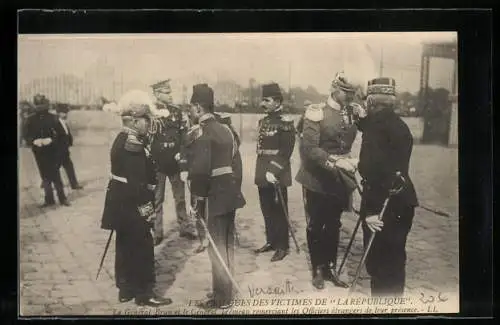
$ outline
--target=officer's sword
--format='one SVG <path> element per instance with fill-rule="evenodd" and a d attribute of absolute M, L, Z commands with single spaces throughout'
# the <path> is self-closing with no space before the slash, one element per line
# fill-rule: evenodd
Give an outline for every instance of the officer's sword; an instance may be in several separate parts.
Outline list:
<path fill-rule="evenodd" d="M 364 265 L 368 254 L 370 250 L 374 240 L 376 233 L 375 231 L 372 231 L 369 240 L 357 269 L 355 277 L 351 286 L 349 290 L 349 295 L 354 291 L 357 285 L 361 272 L 362 268 Z M 385 200 L 381 211 L 378 217 L 379 220 L 382 221 L 388 204 L 391 198 L 396 194 L 400 192 L 403 188 L 405 180 L 403 176 L 402 176 L 400 172 L 396 172 L 396 177 L 402 180 L 403 185 L 395 189 L 394 187 L 389 191 L 389 195 Z"/>
<path fill-rule="evenodd" d="M 283 210 L 284 213 L 288 224 L 290 234 L 295 244 L 297 253 L 299 253 L 300 249 L 294 234 L 295 231 L 291 223 L 287 209 L 285 205 L 285 202 L 280 186 L 275 183 L 274 184 L 275 189 L 279 196 Z"/>
<path fill-rule="evenodd" d="M 114 231 L 114 229 L 112 229 L 110 233 L 105 247 L 104 252 L 101 259 L 99 267 L 97 272 L 96 279 L 97 280 L 101 270 L 103 266 L 104 260 L 106 255 L 112 238 Z"/>
<path fill-rule="evenodd" d="M 203 218 L 199 218 L 199 220 L 205 230 L 206 236 L 210 244 L 211 244 L 215 254 L 221 264 L 223 268 L 230 280 L 237 290 L 240 295 L 242 295 L 242 291 L 235 279 L 233 277 L 229 269 L 220 253 L 217 248 L 215 243 Z M 205 213 L 208 218 L 208 199 L 205 199 Z"/>
<path fill-rule="evenodd" d="M 358 219 L 357 221 L 354 229 L 347 247 L 343 257 L 342 261 L 338 270 L 337 273 L 340 274 L 344 266 L 351 249 L 356 235 L 359 228 L 361 224 L 362 219 L 360 213 L 360 211 L 355 211 L 357 210 L 353 209 L 358 215 Z M 360 187 L 358 183 L 357 185 L 357 189 L 360 195 L 362 196 L 362 192 Z"/>

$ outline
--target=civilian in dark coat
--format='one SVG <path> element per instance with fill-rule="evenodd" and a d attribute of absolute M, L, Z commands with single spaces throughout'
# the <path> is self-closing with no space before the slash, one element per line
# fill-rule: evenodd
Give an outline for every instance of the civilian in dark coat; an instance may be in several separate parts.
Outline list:
<path fill-rule="evenodd" d="M 73 137 L 70 129 L 67 123 L 67 117 L 69 109 L 68 105 L 64 104 L 56 104 L 56 111 L 58 116 L 59 138 L 57 142 L 58 144 L 58 149 L 61 165 L 65 170 L 72 189 L 81 189 L 83 188 L 79 183 L 77 179 L 73 163 L 70 154 L 70 148 L 73 144 Z"/>
<path fill-rule="evenodd" d="M 25 139 L 27 144 L 31 146 L 42 180 L 42 184 L 45 194 L 45 201 L 42 207 L 50 206 L 55 204 L 52 184 L 54 184 L 60 204 L 66 206 L 70 205 L 65 194 L 59 170 L 60 166 L 60 161 L 58 151 L 59 130 L 60 130 L 56 117 L 49 112 L 49 101 L 42 95 L 36 95 L 34 98 L 34 104 L 36 107 L 36 113 L 27 120 L 25 127 Z"/>
<path fill-rule="evenodd" d="M 406 255 L 405 248 L 407 237 L 412 225 L 414 214 L 414 210 L 418 203 L 417 195 L 409 174 L 409 165 L 413 144 L 413 137 L 406 123 L 394 112 L 395 100 L 395 81 L 390 78 L 378 78 L 369 82 L 368 86 L 367 109 L 368 114 L 360 108 L 359 130 L 363 133 L 359 162 L 359 172 L 363 179 L 363 193 L 361 205 L 361 216 L 366 219 L 363 225 L 364 241 L 366 246 L 372 231 L 379 231 L 376 235 L 370 251 L 367 257 L 366 268 L 371 277 L 371 290 L 373 296 L 388 295 L 392 296 L 402 295 L 404 290 Z M 406 181 L 403 190 L 391 198 L 386 209 L 382 223 L 378 219 L 378 215 L 393 183 L 397 172 L 400 172 Z"/>

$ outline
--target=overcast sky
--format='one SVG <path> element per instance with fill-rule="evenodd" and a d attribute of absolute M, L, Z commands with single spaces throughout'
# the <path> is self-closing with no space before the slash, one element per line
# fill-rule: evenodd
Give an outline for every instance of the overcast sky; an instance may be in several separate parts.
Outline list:
<path fill-rule="evenodd" d="M 26 83 L 35 78 L 67 74 L 83 77 L 86 71 L 100 61 L 106 60 L 125 81 L 131 81 L 147 85 L 161 79 L 171 78 L 174 82 L 174 88 L 184 83 L 190 88 L 196 82 L 213 82 L 218 79 L 231 79 L 246 86 L 250 77 L 254 77 L 258 82 L 277 81 L 284 89 L 289 87 L 289 71 L 291 71 L 291 84 L 305 87 L 312 85 L 325 94 L 335 73 L 342 69 L 351 80 L 365 84 L 367 80 L 378 75 L 381 54 L 383 50 L 383 74 L 396 78 L 399 91 L 417 91 L 419 86 L 421 43 L 425 41 L 456 39 L 456 32 L 426 33 L 285 33 L 263 34 L 169 34 L 49 35 L 20 35 L 18 46 L 18 67 L 20 84 Z M 449 60 L 435 60 L 432 64 L 430 82 L 433 87 L 449 87 L 453 63 Z"/>

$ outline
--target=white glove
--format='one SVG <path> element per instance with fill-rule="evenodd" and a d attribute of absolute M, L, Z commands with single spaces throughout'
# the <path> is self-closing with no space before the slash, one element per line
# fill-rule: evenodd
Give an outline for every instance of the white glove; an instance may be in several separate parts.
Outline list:
<path fill-rule="evenodd" d="M 174 157 L 177 162 L 180 160 L 180 153 L 176 153 L 176 155 Z"/>
<path fill-rule="evenodd" d="M 188 178 L 188 173 L 187 171 L 184 171 L 180 172 L 180 178 L 182 182 L 186 182 Z"/>
<path fill-rule="evenodd" d="M 41 147 L 43 144 L 43 140 L 41 139 L 35 139 L 33 142 L 34 145 L 38 147 Z"/>
<path fill-rule="evenodd" d="M 384 224 L 383 221 L 379 220 L 378 215 L 371 215 L 366 218 L 365 221 L 368 227 L 372 232 L 381 231 Z"/>
<path fill-rule="evenodd" d="M 353 167 L 357 168 L 357 167 L 359 163 L 359 159 L 355 158 L 346 158 L 346 159 Z"/>
<path fill-rule="evenodd" d="M 153 222 L 156 218 L 156 214 L 154 213 L 149 216 L 148 217 L 146 220 L 148 223 L 151 222 Z"/>
<path fill-rule="evenodd" d="M 344 158 L 340 158 L 342 159 L 337 160 L 335 164 L 336 167 L 343 169 L 349 172 L 353 172 L 357 169 L 356 168 L 351 162 L 350 159 Z"/>
<path fill-rule="evenodd" d="M 275 175 L 269 172 L 266 172 L 265 176 L 267 181 L 271 183 L 277 183 L 277 179 L 276 179 Z"/>
<path fill-rule="evenodd" d="M 353 108 L 353 114 L 358 116 L 361 118 L 363 118 L 367 116 L 367 113 L 365 108 L 359 104 L 357 103 L 351 103 L 351 104 Z"/>
<path fill-rule="evenodd" d="M 42 143 L 44 146 L 49 145 L 52 143 L 52 139 L 50 138 L 44 138 L 43 140 L 42 138 Z"/>

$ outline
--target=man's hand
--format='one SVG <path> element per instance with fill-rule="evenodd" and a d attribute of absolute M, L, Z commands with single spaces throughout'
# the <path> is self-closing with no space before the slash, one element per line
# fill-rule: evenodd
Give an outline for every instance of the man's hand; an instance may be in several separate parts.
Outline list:
<path fill-rule="evenodd" d="M 154 212 L 153 214 L 149 215 L 146 220 L 148 223 L 153 222 L 154 222 L 156 218 L 156 214 Z"/>
<path fill-rule="evenodd" d="M 182 182 L 186 182 L 188 178 L 188 173 L 187 171 L 184 171 L 180 172 L 180 178 Z"/>
<path fill-rule="evenodd" d="M 174 157 L 177 162 L 179 162 L 181 157 L 180 158 L 180 153 L 176 153 Z"/>
<path fill-rule="evenodd" d="M 383 227 L 384 224 L 383 221 L 379 220 L 379 219 L 378 215 L 371 215 L 366 218 L 365 221 L 368 227 L 372 232 L 381 231 Z"/>
<path fill-rule="evenodd" d="M 367 112 L 365 108 L 359 104 L 357 103 L 351 103 L 350 105 L 352 106 L 353 110 L 353 114 L 358 116 L 361 118 L 363 118 L 367 116 Z"/>
<path fill-rule="evenodd" d="M 349 159 L 345 158 L 340 158 L 342 159 L 338 159 L 335 163 L 335 166 L 339 168 L 343 169 L 349 172 L 353 172 L 357 169 L 356 168 Z"/>
<path fill-rule="evenodd" d="M 50 138 L 45 138 L 43 139 L 42 140 L 42 144 L 46 146 L 46 145 L 50 145 L 52 143 L 52 139 Z"/>
<path fill-rule="evenodd" d="M 267 181 L 274 184 L 275 183 L 277 183 L 277 180 L 274 174 L 270 173 L 271 172 L 266 172 L 265 176 Z"/>
<path fill-rule="evenodd" d="M 33 145 L 38 146 L 36 147 L 41 147 L 43 144 L 43 140 L 41 139 L 36 139 L 33 141 Z"/>

